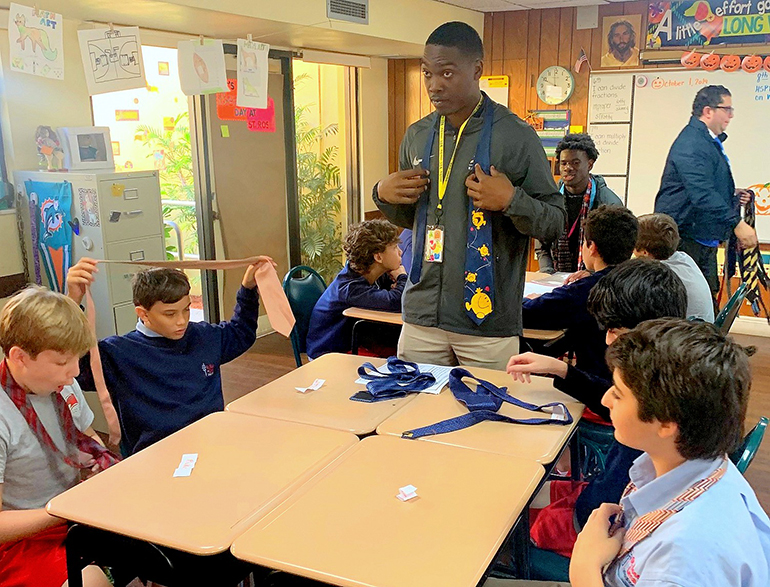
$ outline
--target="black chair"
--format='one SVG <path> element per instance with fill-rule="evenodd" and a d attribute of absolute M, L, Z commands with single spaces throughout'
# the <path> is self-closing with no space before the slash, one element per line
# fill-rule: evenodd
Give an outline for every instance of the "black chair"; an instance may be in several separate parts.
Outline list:
<path fill-rule="evenodd" d="M 283 289 L 289 301 L 291 309 L 295 317 L 296 321 L 290 337 L 297 366 L 302 366 L 301 353 L 306 352 L 306 337 L 313 308 L 327 287 L 325 281 L 316 271 L 309 267 L 301 265 L 292 268 L 283 279 Z"/>

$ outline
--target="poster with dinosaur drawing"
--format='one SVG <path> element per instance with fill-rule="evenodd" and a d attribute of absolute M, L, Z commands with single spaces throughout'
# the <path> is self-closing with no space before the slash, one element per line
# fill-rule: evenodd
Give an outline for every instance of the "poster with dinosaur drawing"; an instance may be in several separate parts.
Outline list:
<path fill-rule="evenodd" d="M 78 35 L 85 75 L 89 94 L 93 95 L 116 91 L 146 87 L 145 72 L 142 58 L 140 34 L 138 27 L 112 27 L 78 30 Z"/>
<path fill-rule="evenodd" d="M 183 93 L 188 96 L 193 95 L 219 93 L 228 91 L 224 51 L 222 40 L 215 39 L 178 41 L 178 68 L 181 88 Z"/>
<path fill-rule="evenodd" d="M 237 78 L 237 86 L 236 105 L 240 107 L 263 109 L 267 107 L 268 89 L 268 61 L 269 45 L 242 39 L 238 39 Z"/>
<path fill-rule="evenodd" d="M 48 11 L 13 3 L 11 2 L 9 10 L 9 24 L 8 28 L 10 52 L 10 70 L 53 79 L 61 80 L 64 76 L 63 36 L 62 32 L 63 22 L 62 15 Z"/>

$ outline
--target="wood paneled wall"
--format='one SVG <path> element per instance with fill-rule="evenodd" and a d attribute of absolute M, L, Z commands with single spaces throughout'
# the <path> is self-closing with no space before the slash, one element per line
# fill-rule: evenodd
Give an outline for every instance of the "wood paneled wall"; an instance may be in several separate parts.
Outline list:
<path fill-rule="evenodd" d="M 535 83 L 541 71 L 550 65 L 561 65 L 571 70 L 583 47 L 595 72 L 600 66 L 603 34 L 602 19 L 606 16 L 642 14 L 642 25 L 637 40 L 637 45 L 644 42 L 644 33 L 646 29 L 647 1 L 606 4 L 599 7 L 599 19 L 597 29 L 576 30 L 576 7 L 535 10 L 486 13 L 484 27 L 485 75 L 509 75 L 509 108 L 523 119 L 529 110 L 546 109 L 571 109 L 572 125 L 586 125 L 588 102 L 588 68 L 584 65 L 580 73 L 574 73 L 575 89 L 569 101 L 557 106 L 548 106 L 537 98 Z M 389 165 L 392 172 L 398 167 L 398 149 L 405 130 L 409 125 L 430 112 L 431 106 L 422 81 L 419 59 L 388 60 L 389 108 Z"/>

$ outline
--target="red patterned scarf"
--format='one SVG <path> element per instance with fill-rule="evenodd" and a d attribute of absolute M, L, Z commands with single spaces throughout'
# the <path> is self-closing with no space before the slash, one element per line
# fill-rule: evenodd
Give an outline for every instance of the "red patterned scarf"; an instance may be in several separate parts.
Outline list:
<path fill-rule="evenodd" d="M 638 517 L 632 522 L 631 526 L 625 534 L 622 547 L 616 559 L 620 559 L 628 553 L 635 545 L 649 536 L 668 519 L 683 509 L 706 491 L 722 478 L 727 469 L 727 459 L 724 459 L 718 468 L 705 478 L 699 480 L 668 502 L 661 508 Z M 626 496 L 637 490 L 633 482 L 629 482 L 622 497 Z"/>
<path fill-rule="evenodd" d="M 37 438 L 55 454 L 60 454 L 65 463 L 77 469 L 88 468 L 75 457 L 61 452 L 55 444 L 43 425 L 34 409 L 27 400 L 27 393 L 13 378 L 4 359 L 0 364 L 0 385 L 6 392 L 14 404 L 18 409 Z M 75 447 L 80 451 L 92 456 L 99 468 L 103 470 L 118 462 L 120 458 L 96 441 L 79 430 L 75 424 L 69 408 L 65 400 L 60 393 L 54 393 L 53 397 L 59 413 L 59 417 L 67 447 Z"/>

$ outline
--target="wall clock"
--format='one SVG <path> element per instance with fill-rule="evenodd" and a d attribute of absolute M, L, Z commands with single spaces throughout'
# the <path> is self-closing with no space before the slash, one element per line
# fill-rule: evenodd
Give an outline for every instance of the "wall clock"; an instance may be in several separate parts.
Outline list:
<path fill-rule="evenodd" d="M 536 86 L 538 96 L 542 102 L 551 105 L 557 105 L 562 103 L 569 99 L 573 92 L 574 88 L 574 78 L 569 70 L 560 66 L 550 66 L 543 70 L 538 78 Z"/>

